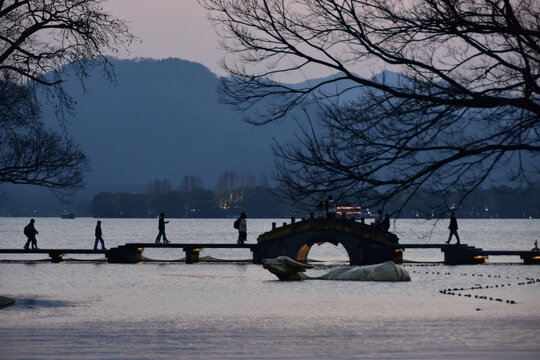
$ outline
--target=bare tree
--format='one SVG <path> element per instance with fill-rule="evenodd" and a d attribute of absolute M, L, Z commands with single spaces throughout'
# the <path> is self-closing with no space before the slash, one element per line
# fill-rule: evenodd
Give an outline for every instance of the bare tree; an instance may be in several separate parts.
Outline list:
<path fill-rule="evenodd" d="M 72 100 L 62 87 L 67 72 L 74 72 L 83 84 L 90 67 L 101 66 L 110 79 L 114 79 L 112 68 L 105 55 L 106 51 L 113 52 L 128 45 L 133 38 L 124 22 L 106 13 L 101 6 L 102 0 L 0 0 L 0 128 L 2 132 L 0 146 L 0 183 L 31 184 L 48 187 L 58 192 L 73 190 L 82 185 L 82 173 L 86 167 L 86 157 L 62 130 L 57 134 L 45 129 L 39 119 L 40 105 L 36 99 L 37 89 L 45 89 L 50 102 L 55 104 L 61 121 L 65 111 L 73 111 Z"/>
<path fill-rule="evenodd" d="M 240 175 L 233 171 L 226 171 L 221 173 L 218 179 L 217 183 L 215 187 L 215 191 L 219 193 L 232 193 L 233 190 L 240 189 L 241 187 Z"/>
<path fill-rule="evenodd" d="M 182 180 L 179 187 L 179 191 L 184 192 L 188 192 L 190 191 L 204 189 L 203 181 L 202 180 L 200 176 L 189 175 L 185 175 L 182 179 Z"/>
<path fill-rule="evenodd" d="M 26 86 L 22 86 L 7 82 L 0 82 L 0 136 L 0 183 L 31 184 L 47 187 L 59 195 L 70 193 L 66 189 L 74 190 L 82 184 L 82 173 L 86 167 L 86 157 L 70 139 L 45 129 L 43 125 L 39 120 L 39 108 L 36 102 L 33 91 Z"/>
<path fill-rule="evenodd" d="M 290 198 L 300 201 L 321 193 L 331 192 L 343 199 L 358 201 L 367 206 L 382 206 L 395 199 L 399 210 L 414 196 L 425 190 L 441 198 L 440 211 L 459 204 L 470 192 L 502 171 L 517 183 L 526 180 L 527 170 L 538 175 L 538 168 L 531 160 L 540 150 L 540 3 L 533 0 L 424 0 L 420 1 L 342 0 L 199 0 L 211 13 L 211 17 L 223 35 L 223 46 L 235 55 L 233 63 L 222 62 L 230 76 L 223 81 L 223 99 L 243 110 L 250 109 L 249 123 L 264 124 L 281 118 L 297 107 L 317 104 L 318 114 L 305 110 L 308 119 L 294 144 L 276 146 L 279 180 L 287 187 Z M 335 75 L 316 81 L 307 81 L 298 85 L 289 85 L 279 82 L 291 74 L 305 74 L 317 67 L 331 70 Z M 356 75 L 363 67 L 383 74 L 369 78 Z M 450 201 L 449 194 L 458 194 L 457 198 Z"/>
<path fill-rule="evenodd" d="M 168 193 L 172 191 L 172 187 L 170 183 L 167 179 L 163 178 L 165 179 L 156 179 L 149 181 L 148 182 L 146 186 L 146 192 L 152 194 L 164 194 Z"/>

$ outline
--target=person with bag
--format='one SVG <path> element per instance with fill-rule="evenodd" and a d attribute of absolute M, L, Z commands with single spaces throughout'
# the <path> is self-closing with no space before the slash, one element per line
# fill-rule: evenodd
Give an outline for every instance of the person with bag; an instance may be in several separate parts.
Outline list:
<path fill-rule="evenodd" d="M 26 225 L 24 229 L 24 233 L 27 238 L 27 241 L 24 247 L 25 251 L 29 249 L 29 246 L 31 243 L 32 249 L 38 249 L 36 236 L 38 233 L 34 226 L 35 220 L 31 219 L 29 224 Z"/>
<path fill-rule="evenodd" d="M 245 242 L 247 238 L 247 229 L 246 214 L 243 212 L 241 212 L 240 217 L 234 222 L 233 226 L 238 229 L 239 233 L 238 239 L 237 243 L 243 245 Z"/>

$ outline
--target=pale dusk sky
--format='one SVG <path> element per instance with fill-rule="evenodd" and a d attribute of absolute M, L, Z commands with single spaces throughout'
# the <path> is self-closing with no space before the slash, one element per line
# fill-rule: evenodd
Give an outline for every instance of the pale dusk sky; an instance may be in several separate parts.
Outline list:
<path fill-rule="evenodd" d="M 162 59 L 172 57 L 195 62 L 202 64 L 218 75 L 226 75 L 219 65 L 219 61 L 227 55 L 226 51 L 220 48 L 219 42 L 220 38 L 208 18 L 208 12 L 195 0 L 106 0 L 103 4 L 104 8 L 117 17 L 127 21 L 131 32 L 140 39 L 130 46 L 131 54 L 121 54 L 120 58 L 147 58 Z M 288 74 L 274 80 L 289 82 L 298 82 L 313 78 L 331 75 L 327 69 L 311 67 L 307 70 L 294 74 Z M 356 70 L 361 74 L 366 68 L 360 67 Z"/>
<path fill-rule="evenodd" d="M 217 62 L 226 55 L 224 50 L 219 49 L 219 37 L 208 19 L 207 11 L 198 4 L 196 0 L 108 0 L 103 3 L 104 8 L 117 17 L 127 21 L 133 34 L 141 40 L 134 42 L 130 48 L 131 54 L 122 54 L 121 57 L 130 58 L 141 57 L 159 59 L 174 57 L 203 64 L 213 72 L 219 74 L 224 74 Z"/>

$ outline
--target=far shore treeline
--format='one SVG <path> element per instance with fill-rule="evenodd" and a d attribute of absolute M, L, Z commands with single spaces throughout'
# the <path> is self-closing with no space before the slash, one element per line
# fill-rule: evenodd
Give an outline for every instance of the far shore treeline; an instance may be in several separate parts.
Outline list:
<path fill-rule="evenodd" d="M 162 211 L 166 213 L 168 218 L 220 218 L 237 216 L 243 211 L 248 212 L 250 217 L 265 218 L 278 218 L 286 216 L 293 211 L 293 207 L 286 205 L 270 188 L 260 187 L 254 187 L 229 191 L 225 193 L 218 193 L 210 190 L 196 189 L 189 191 L 176 191 L 141 193 L 118 193 L 102 192 L 97 194 L 90 203 L 90 209 L 93 217 L 130 218 L 154 217 Z"/>
<path fill-rule="evenodd" d="M 62 203 L 47 191 L 32 189 L 25 191 L 13 192 L 13 187 L 8 191 L 0 187 L 0 217 L 58 217 L 64 212 L 73 212 L 78 217 L 115 218 L 156 218 L 161 211 L 174 218 L 228 218 L 237 217 L 241 212 L 245 212 L 249 218 L 271 218 L 308 217 L 321 199 L 317 198 L 303 205 L 294 204 L 284 199 L 282 190 L 273 185 L 263 176 L 259 177 L 229 176 L 221 176 L 219 181 L 213 189 L 206 188 L 200 178 L 195 176 L 184 178 L 178 187 L 173 187 L 166 179 L 150 181 L 146 184 L 134 188 L 128 186 L 106 191 L 97 191 L 77 197 L 69 204 Z M 524 189 L 517 190 L 507 187 L 496 187 L 488 189 L 478 189 L 469 195 L 466 201 L 461 205 L 451 202 L 458 197 L 450 194 L 446 200 L 448 207 L 457 207 L 458 218 L 540 218 L 540 183 Z M 415 195 L 409 203 L 399 214 L 399 218 L 417 218 L 446 217 L 449 209 L 436 209 L 441 199 L 428 192 L 423 192 Z M 343 202 L 339 200 L 337 205 L 363 207 L 362 214 L 368 221 L 379 208 L 368 208 L 360 201 Z M 399 209 L 397 205 L 401 199 L 394 203 L 387 203 L 383 210 L 394 218 Z M 400 198 L 406 198 L 410 194 L 403 193 Z M 333 197 L 339 199 L 339 194 L 333 192 Z"/>
<path fill-rule="evenodd" d="M 283 218 L 308 216 L 315 208 L 315 202 L 312 208 L 299 209 L 290 204 L 285 203 L 279 195 L 279 189 L 259 186 L 220 192 L 202 189 L 195 189 L 188 191 L 154 191 L 141 193 L 101 192 L 95 195 L 89 204 L 91 215 L 95 217 L 112 218 L 145 218 L 154 217 L 162 211 L 166 212 L 168 217 L 181 218 L 217 218 L 234 217 L 244 211 L 252 218 Z M 458 210 L 458 217 L 466 218 L 540 218 L 540 211 L 538 199 L 540 199 L 540 186 L 517 191 L 503 187 L 494 188 L 487 190 L 476 190 Z M 430 217 L 431 206 L 438 202 L 427 194 L 420 194 L 400 214 L 400 218 Z M 370 218 L 370 213 L 374 213 L 377 209 L 364 209 L 363 214 L 366 218 Z M 387 209 L 390 213 L 395 210 L 390 203 Z M 361 206 L 361 204 L 340 204 L 347 205 Z"/>

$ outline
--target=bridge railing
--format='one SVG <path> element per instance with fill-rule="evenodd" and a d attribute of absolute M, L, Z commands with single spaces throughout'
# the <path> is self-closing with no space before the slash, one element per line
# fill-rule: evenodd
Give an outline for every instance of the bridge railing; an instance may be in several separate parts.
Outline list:
<path fill-rule="evenodd" d="M 352 219 L 338 218 L 331 219 L 325 218 L 309 218 L 298 221 L 291 217 L 291 224 L 284 223 L 278 228 L 274 222 L 272 225 L 272 230 L 262 234 L 257 238 L 257 242 L 261 243 L 274 240 L 283 237 L 293 235 L 300 232 L 309 231 L 339 231 L 352 234 L 353 235 L 385 243 L 398 243 L 399 239 L 395 234 L 381 230 L 374 226 L 358 222 Z"/>

